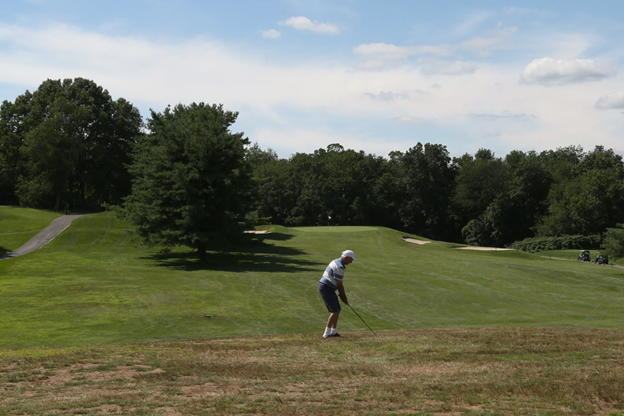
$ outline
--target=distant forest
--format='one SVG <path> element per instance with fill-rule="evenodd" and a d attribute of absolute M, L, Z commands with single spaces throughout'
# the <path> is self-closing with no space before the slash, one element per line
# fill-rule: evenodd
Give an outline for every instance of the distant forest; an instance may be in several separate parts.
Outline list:
<path fill-rule="evenodd" d="M 338 143 L 310 153 L 297 153 L 286 159 L 238 135 L 227 136 L 240 144 L 243 151 L 231 153 L 229 162 L 216 165 L 214 152 L 230 152 L 217 141 L 210 141 L 214 153 L 188 152 L 191 141 L 183 142 L 184 136 L 223 135 L 236 118 L 237 113 L 224 112 L 220 107 L 192 106 L 156 113 L 145 123 L 137 109 L 123 98 L 113 100 L 107 91 L 88 79 L 46 80 L 33 94 L 27 91 L 12 102 L 4 101 L 0 109 L 0 204 L 60 210 L 102 210 L 109 206 L 123 206 L 129 200 L 137 207 L 148 202 L 131 195 L 148 186 L 161 170 L 172 169 L 173 177 L 192 175 L 170 183 L 176 198 L 186 199 L 178 192 L 194 182 L 193 195 L 201 195 L 203 203 L 192 206 L 225 206 L 223 199 L 239 197 L 234 193 L 222 193 L 225 187 L 247 188 L 245 203 L 223 209 L 241 212 L 227 217 L 253 224 L 269 223 L 290 226 L 343 225 L 372 225 L 385 226 L 432 239 L 486 246 L 503 246 L 531 237 L 602 234 L 624 221 L 624 164 L 621 156 L 601 146 L 588 151 L 577 145 L 540 152 L 513 151 L 501 158 L 486 148 L 454 159 L 443 144 L 419 143 L 405 152 L 395 151 L 384 157 L 344 148 Z M 201 183 L 196 180 L 202 169 L 187 169 L 193 162 L 213 167 L 209 178 L 228 177 L 217 187 L 211 179 Z M 158 159 L 165 151 L 175 156 L 159 159 L 161 164 L 148 176 L 142 175 L 151 160 Z M 161 205 L 172 204 L 170 195 L 156 202 Z M 197 162 L 203 153 L 212 159 Z M 204 128 L 191 128 L 195 123 L 204 123 Z M 218 118 L 221 130 L 212 127 Z"/>

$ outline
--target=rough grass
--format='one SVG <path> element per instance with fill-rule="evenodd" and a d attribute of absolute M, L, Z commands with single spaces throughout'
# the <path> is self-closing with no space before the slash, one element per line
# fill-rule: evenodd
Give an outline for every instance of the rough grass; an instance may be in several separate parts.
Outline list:
<path fill-rule="evenodd" d="M 340 338 L 322 340 L 318 335 L 280 335 L 164 343 L 68 348 L 5 350 L 0 353 L 0 406 L 3 415 L 104 414 L 137 415 L 223 415 L 250 414 L 283 415 L 376 415 L 380 414 L 447 415 L 624 415 L 624 332 L 620 330 L 541 328 L 490 328 L 486 329 L 427 329 L 403 331 L 381 331 L 377 337 L 368 332 L 352 332 Z"/>
<path fill-rule="evenodd" d="M 4 206 L 0 206 L 0 255 L 20 247 L 44 228 L 53 220 L 62 215 L 52 211 L 47 211 L 25 208 L 21 208 Z"/>

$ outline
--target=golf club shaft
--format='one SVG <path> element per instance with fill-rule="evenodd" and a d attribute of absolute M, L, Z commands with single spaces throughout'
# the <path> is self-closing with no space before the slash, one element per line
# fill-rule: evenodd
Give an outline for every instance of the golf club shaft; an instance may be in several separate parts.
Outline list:
<path fill-rule="evenodd" d="M 351 306 L 350 304 L 347 304 L 351 309 L 358 317 L 371 331 L 372 332 L 376 335 L 376 334 L 372 329 L 361 317 Z"/>

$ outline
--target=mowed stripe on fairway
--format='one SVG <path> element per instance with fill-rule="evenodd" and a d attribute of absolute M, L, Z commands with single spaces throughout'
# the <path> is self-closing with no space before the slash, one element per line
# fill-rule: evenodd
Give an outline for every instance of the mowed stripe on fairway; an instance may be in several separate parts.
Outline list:
<path fill-rule="evenodd" d="M 166 256 L 158 255 L 158 250 L 141 247 L 126 225 L 110 213 L 85 215 L 75 220 L 72 226 L 43 248 L 25 256 L 0 262 L 0 312 L 3 316 L 0 326 L 0 346 L 74 345 L 195 339 L 262 334 L 321 332 L 328 316 L 317 290 L 318 281 L 327 264 L 347 248 L 355 251 L 358 261 L 348 266 L 345 281 L 349 299 L 358 312 L 375 331 L 429 327 L 535 326 L 619 327 L 624 319 L 624 271 L 587 264 L 551 260 L 520 252 L 478 252 L 454 250 L 452 244 L 433 241 L 426 245 L 407 244 L 402 239 L 404 233 L 379 227 L 335 227 L 299 228 L 271 227 L 271 233 L 256 236 L 262 243 L 211 254 L 208 264 L 199 264 L 191 250 L 178 249 Z M 341 315 L 339 329 L 344 333 L 368 329 L 346 308 Z"/>

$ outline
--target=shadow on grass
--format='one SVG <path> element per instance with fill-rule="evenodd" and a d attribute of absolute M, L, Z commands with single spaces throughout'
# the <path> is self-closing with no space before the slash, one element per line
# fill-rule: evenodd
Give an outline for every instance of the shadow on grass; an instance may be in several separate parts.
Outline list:
<path fill-rule="evenodd" d="M 256 239 L 261 242 L 263 242 L 269 240 L 281 241 L 285 241 L 289 240 L 293 238 L 293 235 L 284 233 L 278 233 L 272 232 L 274 233 L 252 235 Z"/>
<path fill-rule="evenodd" d="M 236 272 L 274 272 L 291 273 L 313 271 L 318 271 L 322 263 L 294 258 L 306 253 L 304 251 L 293 247 L 273 245 L 270 241 L 285 241 L 291 239 L 291 235 L 283 233 L 270 233 L 272 234 L 254 235 L 247 244 L 233 246 L 225 248 L 210 247 L 208 251 L 207 259 L 203 262 L 199 260 L 197 253 L 193 251 L 183 252 L 160 253 L 152 255 L 147 258 L 156 262 L 158 266 L 187 271 L 208 270 Z"/>
<path fill-rule="evenodd" d="M 8 252 L 10 251 L 4 248 L 5 247 L 0 246 L 0 255 L 5 254 Z"/>
<path fill-rule="evenodd" d="M 295 259 L 291 257 L 262 254 L 247 253 L 241 252 L 210 252 L 206 261 L 203 262 L 199 261 L 197 254 L 193 252 L 181 253 L 160 254 L 149 257 L 159 266 L 188 271 L 209 270 L 235 272 L 270 272 L 293 273 L 313 271 L 318 271 L 322 263 L 311 261 Z"/>

